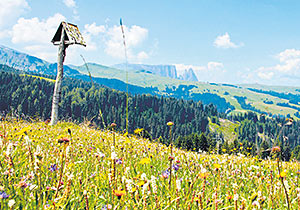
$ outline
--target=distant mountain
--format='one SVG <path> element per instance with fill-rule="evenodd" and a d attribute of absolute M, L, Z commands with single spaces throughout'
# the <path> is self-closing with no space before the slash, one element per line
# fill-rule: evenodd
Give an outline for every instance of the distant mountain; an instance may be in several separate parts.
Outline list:
<path fill-rule="evenodd" d="M 127 70 L 142 71 L 140 72 L 152 73 L 156 75 L 162 76 L 164 77 L 177 78 L 177 74 L 176 67 L 173 65 L 155 65 L 137 64 L 127 64 L 127 67 L 125 63 L 121 64 L 117 64 L 112 66 L 112 67 L 125 70 L 127 68 Z"/>
<path fill-rule="evenodd" d="M 183 74 L 178 77 L 180 80 L 191 81 L 198 81 L 197 77 L 194 72 L 192 68 L 190 68 L 187 70 L 185 69 Z"/>
<path fill-rule="evenodd" d="M 23 53 L 17 51 L 4 46 L 0 45 L 0 64 L 2 64 L 10 66 L 16 69 L 30 72 L 43 74 L 56 75 L 57 68 L 57 64 L 55 63 L 50 63 L 48 62 L 33 56 Z M 69 75 L 74 75 L 79 74 L 79 72 L 67 66 L 64 66 L 64 74 Z"/>
<path fill-rule="evenodd" d="M 188 81 L 198 81 L 198 80 L 192 68 L 184 70 L 183 74 L 179 76 L 179 74 L 175 66 L 176 65 L 156 65 L 136 64 L 127 64 L 121 63 L 123 64 L 117 64 L 112 66 L 113 68 L 122 69 L 124 70 L 140 72 L 149 73 L 161 76 L 166 77 Z"/>

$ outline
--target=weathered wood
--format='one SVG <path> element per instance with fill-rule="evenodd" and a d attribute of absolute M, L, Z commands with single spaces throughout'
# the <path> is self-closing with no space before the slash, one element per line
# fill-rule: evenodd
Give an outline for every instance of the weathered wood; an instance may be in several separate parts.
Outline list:
<path fill-rule="evenodd" d="M 58 111 L 60 95 L 61 91 L 61 87 L 63 75 L 63 64 L 65 56 L 65 51 L 67 46 L 65 44 L 65 33 L 64 28 L 62 28 L 61 39 L 61 41 L 59 47 L 58 54 L 57 71 L 57 75 L 55 84 L 53 97 L 52 106 L 51 118 L 50 125 L 54 125 L 57 124 L 58 120 Z"/>

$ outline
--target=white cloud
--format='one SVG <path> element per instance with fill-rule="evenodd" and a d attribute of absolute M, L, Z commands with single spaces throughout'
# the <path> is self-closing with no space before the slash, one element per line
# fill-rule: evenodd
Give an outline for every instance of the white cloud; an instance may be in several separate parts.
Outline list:
<path fill-rule="evenodd" d="M 218 62 L 209 62 L 207 65 L 208 69 L 211 70 L 218 70 L 224 67 L 224 65 L 222 63 Z"/>
<path fill-rule="evenodd" d="M 12 29 L 12 41 L 14 44 L 19 43 L 25 43 L 29 42 L 38 43 L 45 43 L 49 44 L 57 29 L 61 21 L 65 20 L 64 16 L 58 13 L 53 16 L 45 20 L 38 20 L 40 19 L 36 17 L 29 19 L 21 18 L 16 22 L 18 23 L 14 25 Z"/>
<path fill-rule="evenodd" d="M 237 48 L 243 46 L 243 44 L 242 43 L 238 45 L 232 42 L 228 33 L 227 32 L 223 35 L 221 35 L 216 38 L 214 42 L 214 46 L 218 48 L 225 48 L 223 49 L 232 48 Z"/>
<path fill-rule="evenodd" d="M 146 52 L 142 51 L 137 54 L 137 59 L 140 60 L 144 60 L 149 58 L 149 56 Z"/>
<path fill-rule="evenodd" d="M 99 25 L 98 27 L 94 21 L 92 24 L 87 24 L 83 27 L 85 27 L 85 31 L 88 33 L 92 34 L 92 35 L 96 36 L 100 33 L 104 33 L 106 30 L 105 26 L 103 25 Z"/>
<path fill-rule="evenodd" d="M 276 73 L 279 74 L 292 76 L 293 75 L 297 76 L 300 72 L 300 50 L 292 49 L 286 49 L 275 56 L 275 57 L 279 62 L 279 64 L 273 66 L 267 67 L 261 67 L 257 69 L 258 74 L 259 73 L 264 72 L 271 72 L 275 73 L 273 75 Z"/>
<path fill-rule="evenodd" d="M 260 71 L 259 73 L 258 71 L 258 76 L 262 79 L 268 80 L 272 79 L 273 75 L 274 77 L 274 72 L 268 72 Z"/>
<path fill-rule="evenodd" d="M 38 57 L 52 62 L 56 61 L 55 57 L 57 56 L 57 48 L 52 45 L 51 41 L 61 21 L 65 20 L 64 16 L 58 13 L 47 19 L 40 20 L 39 18 L 35 17 L 30 19 L 20 18 L 17 22 L 13 27 L 11 33 L 11 39 L 14 44 L 20 44 L 24 45 L 24 49 L 30 54 Z"/>
<path fill-rule="evenodd" d="M 67 7 L 71 8 L 76 7 L 76 2 L 73 0 L 63 0 L 63 2 Z"/>
<path fill-rule="evenodd" d="M 131 61 L 144 59 L 148 58 L 148 54 L 147 53 L 143 51 L 135 53 L 134 49 L 142 44 L 146 39 L 148 35 L 148 30 L 139 26 L 134 25 L 129 28 L 125 26 L 123 26 L 125 35 L 127 51 L 128 59 L 132 60 Z M 109 55 L 116 58 L 124 58 L 124 54 L 123 37 L 120 26 L 115 25 L 107 30 L 106 35 L 105 46 L 105 52 Z"/>
<path fill-rule="evenodd" d="M 251 78 L 246 81 L 249 82 L 266 83 L 271 84 L 294 85 L 299 85 L 299 81 L 300 67 L 300 50 L 292 49 L 287 49 L 283 51 L 272 57 L 274 57 L 278 63 L 272 66 L 262 66 L 255 70 L 256 71 L 248 72 L 247 75 L 249 75 L 244 77 L 246 78 Z"/>
<path fill-rule="evenodd" d="M 68 8 L 72 9 L 73 15 L 73 21 L 78 21 L 80 20 L 80 16 L 78 15 L 76 2 L 73 0 L 63 0 L 63 2 Z"/>
<path fill-rule="evenodd" d="M 30 8 L 26 0 L 1 0 L 0 3 L 0 28 L 10 25 L 13 22 L 23 13 Z"/>

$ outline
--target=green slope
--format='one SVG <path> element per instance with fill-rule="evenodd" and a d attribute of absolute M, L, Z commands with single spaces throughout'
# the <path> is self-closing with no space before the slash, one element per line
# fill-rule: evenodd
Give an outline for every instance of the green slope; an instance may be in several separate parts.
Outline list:
<path fill-rule="evenodd" d="M 220 84 L 199 82 L 185 81 L 160 76 L 139 71 L 128 70 L 128 83 L 134 85 L 142 87 L 156 87 L 160 91 L 156 94 L 172 96 L 176 96 L 175 93 L 180 85 L 185 87 L 180 91 L 185 91 L 186 86 L 186 95 L 197 94 L 202 94 L 207 93 L 214 94 L 223 98 L 236 109 L 231 113 L 238 113 L 253 110 L 259 112 L 271 113 L 277 115 L 287 115 L 289 114 L 295 118 L 297 118 L 294 114 L 298 112 L 297 107 L 300 109 L 300 105 L 290 104 L 288 100 L 279 96 L 274 96 L 267 93 L 260 93 L 256 91 L 248 90 L 252 88 L 265 91 L 273 91 L 278 93 L 293 94 L 298 97 L 300 95 L 299 88 L 295 87 L 269 86 L 256 84 L 244 85 L 236 85 Z M 126 71 L 92 63 L 88 63 L 88 67 L 93 77 L 116 79 L 126 82 Z M 84 74 L 87 74 L 87 70 L 85 66 L 72 67 Z M 244 107 L 235 97 L 246 97 Z M 279 103 L 286 103 L 295 107 L 285 107 L 277 105 Z M 272 102 L 272 104 L 265 103 L 264 101 Z M 250 109 L 245 106 L 251 107 Z"/>

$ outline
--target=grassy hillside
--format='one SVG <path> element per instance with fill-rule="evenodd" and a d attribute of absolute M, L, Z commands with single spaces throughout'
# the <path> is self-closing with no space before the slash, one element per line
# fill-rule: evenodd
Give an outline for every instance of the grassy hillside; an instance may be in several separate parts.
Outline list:
<path fill-rule="evenodd" d="M 86 124 L 77 125 L 72 123 L 62 122 L 55 126 L 49 126 L 43 122 L 28 123 L 23 121 L 10 120 L 0 122 L 0 166 L 1 172 L 0 181 L 1 209 L 156 209 L 278 209 L 287 209 L 283 183 L 287 190 L 291 209 L 299 209 L 298 180 L 299 165 L 294 162 L 280 163 L 281 174 L 279 175 L 276 161 L 270 160 L 266 161 L 241 156 L 217 155 L 208 155 L 168 148 L 163 145 L 150 142 L 137 136 L 126 137 L 112 131 L 101 131 L 90 128 Z"/>
<path fill-rule="evenodd" d="M 221 119 L 219 120 L 219 124 L 217 123 L 213 123 L 211 119 L 209 119 L 209 127 L 212 132 L 222 133 L 224 136 L 224 140 L 230 143 L 234 141 L 234 140 L 238 138 L 238 135 L 237 130 L 239 126 L 239 123 L 235 123 L 230 121 L 226 119 Z"/>
<path fill-rule="evenodd" d="M 179 98 L 191 99 L 193 98 L 193 94 L 200 95 L 207 93 L 213 94 L 223 98 L 235 108 L 231 113 L 239 113 L 251 110 L 260 113 L 270 113 L 274 115 L 288 115 L 288 114 L 297 119 L 299 118 L 295 115 L 300 109 L 299 101 L 296 105 L 291 103 L 286 97 L 269 94 L 267 92 L 272 91 L 276 93 L 291 94 L 291 98 L 300 97 L 300 88 L 294 87 L 268 86 L 255 84 L 251 85 L 238 85 L 222 84 L 198 82 L 186 81 L 164 77 L 139 71 L 133 71 L 131 69 L 128 73 L 128 83 L 136 86 L 156 88 L 159 90 L 153 92 L 159 95 L 171 96 Z M 93 77 L 110 78 L 117 79 L 126 82 L 126 71 L 117 69 L 96 64 L 88 64 L 90 70 Z M 74 67 L 82 73 L 87 74 L 86 66 L 81 66 L 79 67 Z M 236 97 L 246 97 L 245 104 L 241 104 Z M 294 107 L 283 106 L 277 104 L 288 104 Z M 259 90 L 262 90 L 266 92 L 259 93 Z M 255 92 L 251 89 L 257 90 Z"/>

